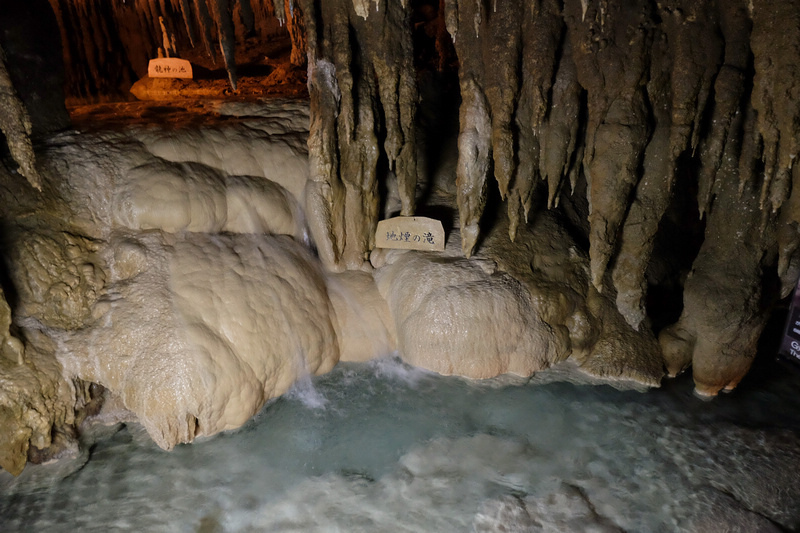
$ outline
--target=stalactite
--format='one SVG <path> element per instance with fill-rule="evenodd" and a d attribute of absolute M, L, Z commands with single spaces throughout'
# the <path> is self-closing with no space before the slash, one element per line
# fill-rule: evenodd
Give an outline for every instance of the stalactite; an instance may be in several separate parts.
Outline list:
<path fill-rule="evenodd" d="M 492 129 L 492 150 L 494 166 L 494 174 L 502 197 L 506 198 L 515 168 L 515 141 L 510 128 L 517 101 L 519 86 L 518 74 L 521 49 L 521 21 L 524 10 L 519 2 L 507 1 L 495 5 L 495 9 L 487 18 L 486 31 L 482 38 L 485 44 L 483 48 L 485 72 L 485 93 L 491 109 Z"/>
<path fill-rule="evenodd" d="M 252 33 L 255 28 L 255 16 L 251 5 L 250 0 L 238 0 L 238 4 L 240 8 L 242 23 L 248 33 Z"/>
<path fill-rule="evenodd" d="M 703 113 L 709 96 L 712 79 L 718 68 L 720 49 L 719 40 L 716 36 L 716 14 L 711 5 L 691 2 L 685 4 L 660 4 L 662 38 L 655 43 L 651 52 L 651 72 L 648 90 L 650 104 L 655 120 L 655 130 L 645 152 L 644 173 L 625 221 L 613 273 L 618 309 L 633 327 L 639 328 L 646 315 L 644 303 L 646 291 L 645 272 L 649 263 L 660 221 L 670 202 L 679 158 L 688 148 L 694 151 L 698 143 Z M 712 121 L 712 132 L 723 141 L 731 118 L 738 108 L 739 96 L 730 94 L 728 99 L 718 100 L 719 106 L 713 110 L 719 115 L 717 121 Z M 709 176 L 712 183 L 717 167 L 712 172 L 709 165 L 703 164 L 702 176 Z M 701 213 L 705 212 L 703 191 L 709 191 L 700 177 Z M 666 130 L 668 133 L 668 146 L 664 146 Z M 716 154 L 717 165 L 722 154 Z"/>
<path fill-rule="evenodd" d="M 168 10 L 166 0 L 157 0 L 153 0 L 155 4 L 156 1 L 159 3 L 156 5 L 156 9 L 158 12 L 160 17 L 161 16 L 166 15 L 168 14 Z"/>
<path fill-rule="evenodd" d="M 566 41 L 552 87 L 552 103 L 541 129 L 542 156 L 539 163 L 542 178 L 548 181 L 548 208 L 557 206 L 562 181 L 571 170 L 571 162 L 578 140 L 580 109 L 580 89 L 569 43 Z"/>
<path fill-rule="evenodd" d="M 390 168 L 396 174 L 402 206 L 401 212 L 404 216 L 414 213 L 417 176 L 415 127 L 417 99 L 416 76 L 413 61 L 413 45 L 411 40 L 410 13 L 401 0 L 372 0 L 372 9 L 367 11 L 367 17 L 362 17 L 353 9 L 349 17 L 349 24 L 356 37 L 359 53 L 375 72 L 385 132 L 383 149 Z M 343 111 L 347 107 L 343 99 Z M 365 80 L 363 72 L 359 79 Z"/>
<path fill-rule="evenodd" d="M 633 4 L 612 4 L 590 5 L 584 15 L 578 1 L 568 1 L 565 6 L 565 18 L 572 43 L 579 81 L 587 92 L 588 114 L 584 168 L 589 186 L 590 257 L 592 281 L 599 291 L 602 287 L 606 267 L 614 252 L 618 232 L 624 219 L 630 193 L 638 181 L 638 169 L 647 139 L 647 111 L 642 88 L 645 78 L 650 35 L 649 22 L 651 15 L 646 8 Z"/>
<path fill-rule="evenodd" d="M 237 91 L 237 75 L 235 55 L 236 40 L 230 0 L 212 0 L 218 28 L 219 43 L 232 89 Z"/>
<path fill-rule="evenodd" d="M 284 4 L 285 0 L 272 0 L 273 11 L 274 15 L 278 19 L 281 24 L 285 24 L 286 20 L 285 13 L 285 6 Z"/>
<path fill-rule="evenodd" d="M 673 63 L 671 77 L 672 119 L 670 138 L 670 153 L 674 163 L 686 149 L 688 143 L 692 151 L 696 149 L 700 128 L 700 122 L 712 83 L 719 67 L 722 44 L 717 26 L 714 6 L 711 1 L 679 0 L 666 4 L 660 4 L 662 23 L 669 42 Z"/>
<path fill-rule="evenodd" d="M 159 34 L 159 27 L 158 18 L 160 14 L 157 4 L 157 0 L 142 0 L 141 3 L 145 5 L 139 9 L 144 12 L 147 21 L 146 25 L 153 38 L 150 42 L 159 42 L 158 38 Z"/>
<path fill-rule="evenodd" d="M 305 21 L 308 34 L 308 81 L 311 119 L 308 144 L 309 148 L 310 182 L 307 192 L 306 208 L 310 215 L 311 230 L 322 263 L 330 270 L 341 270 L 345 267 L 340 263 L 341 250 L 344 239 L 344 225 L 343 220 L 344 192 L 338 173 L 339 166 L 336 127 L 342 95 L 338 84 L 335 65 L 323 56 L 327 47 L 316 23 L 322 14 L 317 14 L 314 0 L 302 0 L 301 5 L 306 17 Z"/>
<path fill-rule="evenodd" d="M 782 206 L 779 213 L 777 236 L 779 258 L 777 272 L 781 282 L 781 289 L 780 298 L 785 298 L 793 291 L 800 272 L 800 262 L 797 252 L 800 248 L 800 186 L 796 186 L 800 181 L 800 165 L 794 165 L 792 181 L 793 185 L 792 191 L 788 199 Z"/>
<path fill-rule="evenodd" d="M 456 185 L 463 253 L 472 256 L 479 238 L 479 225 L 487 199 L 489 171 L 493 169 L 501 197 L 506 196 L 511 240 L 528 218 L 540 191 L 536 179 L 546 178 L 549 209 L 566 199 L 563 182 L 568 178 L 572 194 L 583 195 L 583 177 L 587 185 L 586 196 L 565 202 L 564 212 L 588 238 L 592 284 L 599 290 L 614 287 L 618 309 L 633 329 L 649 327 L 646 302 L 649 267 L 681 269 L 653 249 L 669 207 L 685 209 L 696 199 L 686 196 L 696 180 L 699 216 L 707 218 L 705 239 L 685 287 L 683 317 L 663 334 L 661 344 L 673 373 L 694 361 L 699 389 L 706 394 L 736 384 L 748 367 L 771 294 L 761 294 L 763 270 L 777 265 L 786 291 L 792 267 L 800 271 L 800 207 L 800 195 L 790 196 L 792 179 L 800 179 L 800 166 L 793 165 L 800 141 L 800 68 L 793 59 L 800 54 L 800 0 L 712 1 L 668 0 L 664 2 L 587 0 L 557 0 L 519 1 L 439 0 L 440 23 L 451 36 L 457 56 L 460 99 Z M 314 118 L 310 145 L 315 173 L 331 192 L 343 168 L 353 169 L 344 188 L 367 191 L 372 183 L 362 164 L 372 167 L 371 142 L 359 128 L 382 113 L 388 131 L 383 149 L 390 162 L 397 151 L 395 106 L 404 87 L 395 65 L 383 65 L 375 51 L 387 47 L 386 37 L 374 30 L 386 16 L 386 0 L 342 0 L 347 10 L 333 2 L 320 3 L 326 38 L 346 45 L 332 45 L 309 66 L 310 85 L 322 88 L 311 99 L 336 117 L 335 122 Z M 349 224 L 331 242 L 344 246 L 356 226 Z M 735 315 L 736 332 L 724 328 L 726 313 Z M 347 209 L 368 211 L 369 206 L 351 199 Z M 377 97 L 364 74 L 375 71 Z M 581 212 L 584 200 L 588 203 L 588 231 Z M 346 262 L 357 266 L 359 253 Z"/>
<path fill-rule="evenodd" d="M 196 38 L 193 23 L 192 25 L 191 13 L 190 0 L 180 0 L 180 10 L 183 18 L 184 24 L 191 46 L 194 47 L 196 42 Z"/>
<path fill-rule="evenodd" d="M 369 145 L 374 137 L 374 133 L 368 130 L 366 139 L 359 139 L 358 135 L 364 133 L 365 125 L 358 124 L 360 119 L 375 119 L 368 111 L 374 105 L 371 100 L 360 102 L 359 97 L 363 95 L 374 99 L 374 87 L 367 89 L 366 85 L 371 84 L 371 80 L 354 79 L 353 70 L 365 67 L 354 63 L 359 50 L 357 42 L 352 42 L 348 10 L 332 5 L 321 8 L 335 10 L 326 18 L 330 21 L 324 47 L 331 50 L 340 97 L 336 127 L 338 141 L 339 167 L 331 170 L 336 174 L 329 177 L 330 181 L 343 184 L 345 197 L 343 206 L 339 207 L 340 214 L 334 218 L 333 222 L 344 267 L 352 269 L 360 268 L 364 262 L 366 249 L 362 226 L 366 212 L 358 196 L 363 182 L 369 182 L 369 177 L 364 177 L 365 163 L 371 159 L 371 150 L 362 144 Z M 374 169 L 366 169 L 368 173 L 374 173 Z M 359 114 L 362 105 L 365 109 Z"/>
<path fill-rule="evenodd" d="M 633 328 L 646 327 L 646 272 L 664 258 L 652 257 L 662 218 L 673 200 L 688 206 L 682 174 L 696 180 L 699 215 L 707 219 L 707 234 L 685 289 L 685 317 L 665 333 L 663 346 L 674 368 L 693 360 L 698 367 L 698 382 L 708 390 L 734 383 L 748 358 L 731 355 L 732 345 L 710 330 L 721 318 L 708 308 L 709 293 L 727 287 L 709 281 L 715 267 L 740 280 L 720 302 L 739 315 L 740 339 L 747 346 L 763 323 L 763 310 L 747 298 L 760 290 L 762 268 L 777 266 L 780 277 L 789 279 L 800 243 L 800 200 L 790 195 L 800 167 L 793 164 L 800 146 L 800 70 L 793 58 L 800 54 L 800 0 L 712 1 L 668 0 L 664 2 L 566 0 L 562 9 L 558 0 L 486 2 L 478 0 L 441 0 L 439 27 L 449 31 L 457 56 L 461 100 L 456 184 L 463 252 L 469 256 L 476 252 L 491 170 L 508 205 L 510 237 L 527 221 L 540 192 L 538 177 L 547 180 L 547 206 L 556 209 L 567 178 L 574 193 L 582 171 L 587 183 L 588 217 L 591 279 L 598 289 L 610 288 L 605 269 L 610 268 L 619 310 Z M 265 38 L 268 14 L 286 22 L 293 43 L 292 62 L 300 65 L 307 48 L 311 105 L 309 210 L 324 214 L 314 233 L 319 252 L 329 269 L 364 268 L 378 216 L 380 169 L 395 173 L 404 216 L 414 213 L 417 190 L 416 108 L 418 99 L 409 1 L 397 0 L 311 0 L 262 3 L 238 0 L 239 17 L 256 38 Z M 231 0 L 135 0 L 128 5 L 50 0 L 59 19 L 84 37 L 66 37 L 65 58 L 86 64 L 73 83 L 89 94 L 118 81 L 100 80 L 103 67 L 113 60 L 113 39 L 133 39 L 108 21 L 131 16 L 146 56 L 158 39 L 158 17 L 162 15 L 169 31 L 192 32 L 192 16 L 198 20 L 198 41 L 219 42 L 234 88 L 236 32 Z M 712 354 L 714 342 L 733 361 L 724 379 L 710 376 L 710 367 L 727 365 Z M 740 257 L 723 266 L 716 258 L 734 256 L 738 240 L 723 235 L 728 230 L 750 239 Z"/>
<path fill-rule="evenodd" d="M 96 54 L 97 47 L 103 44 L 95 40 L 94 27 L 90 19 L 92 18 L 89 11 L 90 7 L 93 7 L 91 3 L 85 3 L 77 7 L 79 10 L 75 17 L 79 25 L 80 32 L 84 37 L 79 41 L 83 48 L 83 58 L 87 61 L 88 74 L 87 79 L 91 93 L 96 93 L 100 91 L 96 83 L 103 79 L 100 76 L 100 66 L 97 59 Z"/>
<path fill-rule="evenodd" d="M 754 59 L 755 75 L 753 82 L 752 104 L 758 115 L 757 127 L 763 143 L 764 178 L 761 195 L 761 208 L 768 206 L 776 212 L 789 195 L 791 187 L 791 170 L 800 149 L 800 98 L 798 91 L 800 84 L 800 66 L 796 60 L 800 55 L 800 0 L 761 0 L 753 3 L 753 26 L 751 42 Z"/>
<path fill-rule="evenodd" d="M 552 117 L 543 125 L 550 103 L 549 95 L 557 62 L 566 70 L 572 66 L 572 58 L 566 50 L 559 57 L 558 53 L 563 31 L 563 23 L 558 5 L 551 0 L 539 3 L 532 3 L 524 8 L 521 33 L 522 37 L 522 84 L 515 114 L 515 123 L 517 133 L 518 161 L 507 200 L 509 220 L 509 237 L 514 240 L 519 222 L 528 220 L 533 203 L 535 185 L 540 173 L 546 176 L 545 163 L 539 159 L 542 152 L 549 161 L 554 161 L 562 153 L 557 147 L 561 124 L 569 128 L 579 125 L 575 117 L 569 117 L 571 102 L 564 101 L 554 102 L 551 108 Z M 564 96 L 563 91 L 554 93 L 554 99 Z M 543 152 L 539 147 L 550 142 Z M 562 116 L 568 123 L 562 123 Z M 564 155 L 567 159 L 572 153 Z"/>
<path fill-rule="evenodd" d="M 209 56 L 216 62 L 216 49 L 214 45 L 213 32 L 213 21 L 208 7 L 207 0 L 194 0 L 196 8 L 196 14 L 201 30 L 201 34 L 206 51 Z"/>
<path fill-rule="evenodd" d="M 745 73 L 748 69 L 750 50 L 749 44 L 750 22 L 743 0 L 719 3 L 720 25 L 725 43 L 724 61 L 720 69 L 714 84 L 714 97 L 711 123 L 712 129 L 702 147 L 701 156 L 703 167 L 698 178 L 698 203 L 701 217 L 706 215 L 710 207 L 725 145 L 733 138 L 741 135 L 741 131 L 731 131 L 730 126 L 736 114 L 740 112 L 745 85 Z M 749 141 L 747 146 L 753 146 Z"/>
<path fill-rule="evenodd" d="M 482 43 L 479 38 L 480 28 L 475 26 L 475 21 L 483 19 L 480 12 L 484 8 L 481 2 L 466 1 L 453 4 L 450 9 L 448 28 L 454 38 L 455 49 L 460 62 L 459 71 L 459 82 L 462 100 L 459 114 L 460 129 L 458 141 L 458 157 L 456 182 L 458 191 L 457 195 L 463 253 L 468 257 L 473 253 L 480 233 L 479 223 L 486 203 L 487 177 L 490 166 L 492 126 L 490 105 L 483 90 L 485 81 Z M 455 15 L 455 34 L 451 26 Z"/>
<path fill-rule="evenodd" d="M 306 62 L 306 55 L 307 39 L 305 25 L 304 26 L 305 17 L 302 9 L 299 5 L 295 5 L 294 0 L 291 0 L 285 4 L 286 26 L 290 36 L 292 47 L 290 58 L 291 64 L 295 66 L 303 66 Z"/>
<path fill-rule="evenodd" d="M 376 117 L 376 87 L 372 81 L 374 74 L 366 64 L 366 72 L 357 85 L 359 107 L 354 134 L 351 139 L 340 134 L 341 165 L 340 174 L 345 187 L 345 211 L 347 215 L 345 221 L 345 244 L 343 252 L 343 259 L 348 269 L 353 270 L 364 268 L 368 260 L 368 253 L 373 247 L 378 217 L 379 199 L 377 173 L 377 164 L 380 153 L 378 141 L 374 128 Z"/>
<path fill-rule="evenodd" d="M 458 157 L 456 181 L 462 243 L 462 249 L 467 258 L 471 255 L 476 245 L 480 231 L 479 223 L 486 204 L 487 186 L 487 177 L 489 166 L 491 131 L 491 121 L 487 102 L 482 91 L 476 82 L 471 78 L 461 82 L 460 131 L 458 141 Z"/>
<path fill-rule="evenodd" d="M 692 266 L 692 272 L 684 287 L 684 307 L 679 321 L 662 332 L 659 338 L 669 372 L 674 375 L 691 363 L 697 391 L 704 395 L 715 395 L 720 389 L 731 390 L 747 372 L 756 354 L 758 339 L 768 317 L 769 304 L 774 295 L 762 294 L 764 267 L 772 262 L 770 249 L 774 249 L 774 224 L 769 224 L 765 232 L 759 214 L 759 194 L 756 187 L 747 186 L 740 195 L 735 177 L 737 170 L 736 154 L 740 148 L 738 138 L 726 146 L 720 171 L 735 178 L 720 180 L 716 202 L 709 215 L 703 244 Z M 734 122 L 743 120 L 740 114 Z"/>
<path fill-rule="evenodd" d="M 19 166 L 19 173 L 23 175 L 34 188 L 41 190 L 41 179 L 35 166 L 35 156 L 30 138 L 32 131 L 32 127 L 28 113 L 15 90 L 6 67 L 6 55 L 1 45 L 0 47 L 0 130 L 5 136 L 10 153 Z"/>
<path fill-rule="evenodd" d="M 308 47 L 309 90 L 312 103 L 312 116 L 323 109 L 336 120 L 313 119 L 309 142 L 313 178 L 317 184 L 311 196 L 315 211 L 324 213 L 324 225 L 313 230 L 324 262 L 330 268 L 361 268 L 368 257 L 378 216 L 378 197 L 373 195 L 376 188 L 376 173 L 381 151 L 376 147 L 377 133 L 382 123 L 385 136 L 382 153 L 396 176 L 404 215 L 414 214 L 417 177 L 415 128 L 417 97 L 416 76 L 413 64 L 409 10 L 398 0 L 381 1 L 362 18 L 350 0 L 320 3 L 318 19 L 314 20 L 315 5 L 307 0 L 299 5 L 307 23 Z M 335 203 L 343 188 L 347 191 L 345 203 Z M 359 194 L 368 197 L 357 200 Z"/>
<path fill-rule="evenodd" d="M 652 253 L 656 236 L 662 217 L 669 205 L 672 195 L 674 164 L 670 148 L 672 138 L 670 78 L 673 69 L 668 37 L 665 33 L 656 32 L 652 49 L 649 80 L 647 86 L 647 92 L 653 115 L 654 131 L 645 150 L 643 162 L 643 175 L 637 187 L 619 239 L 619 249 L 612 268 L 612 279 L 617 292 L 616 303 L 619 311 L 632 328 L 639 330 L 646 317 L 645 301 L 647 282 L 645 275 Z"/>

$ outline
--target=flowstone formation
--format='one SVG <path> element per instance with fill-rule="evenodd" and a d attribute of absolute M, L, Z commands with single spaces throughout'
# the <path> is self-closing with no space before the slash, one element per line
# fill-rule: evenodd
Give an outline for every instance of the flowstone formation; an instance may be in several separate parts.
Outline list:
<path fill-rule="evenodd" d="M 0 457 L 4 468 L 17 474 L 26 460 L 29 445 L 45 449 L 51 442 L 42 439 L 58 424 L 77 425 L 76 412 L 85 401 L 83 389 L 70 383 L 98 384 L 112 420 L 138 419 L 162 448 L 169 449 L 179 443 L 242 425 L 271 398 L 283 394 L 297 379 L 330 370 L 339 359 L 338 324 L 322 270 L 307 246 L 308 232 L 299 201 L 308 176 L 304 155 L 308 116 L 299 104 L 286 103 L 267 118 L 252 118 L 242 126 L 206 129 L 182 139 L 179 134 L 144 130 L 128 133 L 82 134 L 66 131 L 40 146 L 39 168 L 43 177 L 43 193 L 33 195 L 26 184 L 3 172 L 3 199 L 9 207 L 2 221 L 8 280 L 15 290 L 15 323 L 25 344 L 8 332 L 9 308 L 0 306 L 5 385 L 2 398 L 7 456 Z M 39 359 L 50 362 L 38 381 L 30 368 L 42 364 Z M 187 142 L 206 159 L 180 146 Z M 41 413 L 35 426 L 28 412 Z"/>

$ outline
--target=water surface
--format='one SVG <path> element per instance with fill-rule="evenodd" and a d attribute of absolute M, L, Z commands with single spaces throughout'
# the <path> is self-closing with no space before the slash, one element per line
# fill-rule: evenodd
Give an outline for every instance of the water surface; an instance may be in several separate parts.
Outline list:
<path fill-rule="evenodd" d="M 340 364 L 329 374 L 299 383 L 290 393 L 271 403 L 243 428 L 166 452 L 156 447 L 139 425 L 117 426 L 87 451 L 88 459 L 29 468 L 17 479 L 0 476 L 0 531 L 126 531 L 203 532 L 262 531 L 294 532 L 511 531 L 779 531 L 800 528 L 800 378 L 770 362 L 754 370 L 735 392 L 707 403 L 693 397 L 690 377 L 667 381 L 663 388 L 645 393 L 566 383 L 504 385 L 497 380 L 480 383 L 428 374 L 390 358 L 363 364 Z"/>

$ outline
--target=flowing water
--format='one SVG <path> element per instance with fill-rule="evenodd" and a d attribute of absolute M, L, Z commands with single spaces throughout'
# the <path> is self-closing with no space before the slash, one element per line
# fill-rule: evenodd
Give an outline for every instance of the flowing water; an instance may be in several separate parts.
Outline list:
<path fill-rule="evenodd" d="M 752 372 L 735 392 L 707 403 L 693 397 L 691 379 L 685 376 L 647 393 L 565 383 L 504 384 L 497 380 L 479 383 L 425 373 L 389 358 L 362 364 L 340 364 L 331 373 L 298 383 L 287 395 L 271 403 L 241 429 L 165 452 L 155 446 L 140 427 L 132 424 L 111 428 L 77 460 L 27 468 L 20 478 L 0 477 L 0 531 L 123 531 L 206 532 L 253 531 L 299 532 L 502 531 L 623 531 L 639 532 L 790 531 L 800 527 L 800 373 L 784 370 L 770 362 Z"/>

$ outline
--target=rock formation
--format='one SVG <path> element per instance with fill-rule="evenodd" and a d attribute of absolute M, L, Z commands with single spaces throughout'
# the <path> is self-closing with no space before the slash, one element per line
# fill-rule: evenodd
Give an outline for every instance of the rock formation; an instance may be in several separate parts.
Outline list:
<path fill-rule="evenodd" d="M 21 101 L 12 83 L 5 64 L 6 60 L 2 47 L 0 47 L 0 108 L 2 112 L 0 120 L 0 131 L 5 135 L 11 155 L 19 166 L 19 171 L 29 182 L 34 187 L 40 190 L 41 184 L 35 165 L 35 156 L 30 137 L 32 133 L 32 127 L 28 113 Z"/>
<path fill-rule="evenodd" d="M 778 293 L 768 283 L 781 260 L 784 287 L 792 284 L 786 269 L 796 248 L 797 228 L 792 205 L 782 208 L 791 196 L 800 113 L 793 95 L 800 83 L 797 67 L 786 62 L 798 48 L 800 5 L 792 1 L 736 2 L 621 2 L 566 0 L 562 6 L 554 2 L 446 0 L 440 14 L 454 43 L 461 99 L 458 167 L 455 172 L 463 255 L 480 252 L 481 236 L 491 224 L 484 218 L 492 172 L 501 197 L 508 203 L 510 237 L 541 208 L 537 191 L 539 178 L 547 179 L 547 204 L 550 209 L 567 200 L 579 218 L 576 229 L 588 239 L 592 283 L 597 290 L 615 294 L 617 308 L 633 329 L 650 329 L 647 286 L 660 281 L 647 272 L 669 262 L 668 255 L 697 256 L 683 290 L 683 318 L 661 336 L 671 374 L 694 362 L 699 393 L 710 394 L 736 385 L 755 355 L 756 341 Z M 351 236 L 342 220 L 371 220 L 337 199 L 336 188 L 351 172 L 339 159 L 353 141 L 334 134 L 334 125 L 353 115 L 353 108 L 383 101 L 362 92 L 372 78 L 360 82 L 349 75 L 359 57 L 345 32 L 340 36 L 326 34 L 325 46 L 342 52 L 311 53 L 309 70 L 317 76 L 311 80 L 312 116 L 310 155 L 328 195 L 329 258 L 328 265 L 339 263 L 338 247 Z M 683 246 L 654 255 L 669 207 L 697 205 L 695 227 L 706 226 L 702 245 L 686 238 Z M 377 28 L 396 2 L 376 2 L 369 11 L 356 1 L 353 8 Z M 308 12 L 318 27 L 337 25 L 334 12 Z M 396 27 L 395 42 L 403 42 L 410 27 Z M 673 265 L 671 277 L 683 278 L 686 273 Z M 565 177 L 570 177 L 571 192 L 560 187 Z M 780 27 L 779 40 L 766 35 Z M 774 252 L 781 234 L 780 257 Z M 374 39 L 370 52 L 381 45 Z"/>

